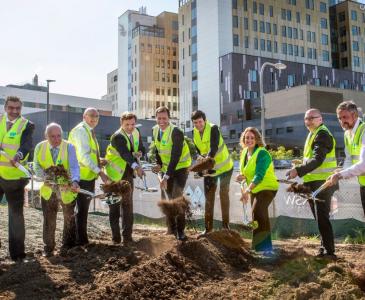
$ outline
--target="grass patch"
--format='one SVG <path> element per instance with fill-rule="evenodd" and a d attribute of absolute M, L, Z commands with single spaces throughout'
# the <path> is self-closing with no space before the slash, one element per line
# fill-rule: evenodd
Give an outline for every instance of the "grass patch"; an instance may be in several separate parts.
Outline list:
<path fill-rule="evenodd" d="M 345 239 L 344 238 L 344 243 L 349 244 L 365 244 L 365 229 L 361 228 L 355 228 L 357 229 L 353 229 L 354 234 L 350 235 L 347 235 Z"/>

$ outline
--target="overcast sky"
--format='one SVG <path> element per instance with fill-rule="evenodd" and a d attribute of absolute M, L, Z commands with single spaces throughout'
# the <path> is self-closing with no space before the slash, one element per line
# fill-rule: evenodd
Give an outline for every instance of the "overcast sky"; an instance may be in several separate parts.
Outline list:
<path fill-rule="evenodd" d="M 147 13 L 154 16 L 163 11 L 178 12 L 178 0 L 64 0 L 60 1 L 46 0 L 0 0 L 0 87 L 9 84 L 21 84 L 30 82 L 36 72 L 41 82 L 45 82 L 46 79 L 53 79 L 57 81 L 51 84 L 51 92 L 95 98 L 99 98 L 106 93 L 106 74 L 117 67 L 117 41 L 118 17 L 128 9 L 138 10 L 142 5 L 147 7 Z"/>
<path fill-rule="evenodd" d="M 51 85 L 51 91 L 53 92 L 86 97 L 99 98 L 106 93 L 106 74 L 117 67 L 117 21 L 119 16 L 128 9 L 138 10 L 139 6 L 147 6 L 147 13 L 154 16 L 165 10 L 177 13 L 179 0 L 64 0 L 60 1 L 44 0 L 1 0 L 0 9 L 0 86 L 11 84 L 22 84 L 30 82 L 36 72 L 39 76 L 40 83 L 48 79 L 53 79 L 57 81 Z M 365 0 L 360 1 L 365 4 Z"/>

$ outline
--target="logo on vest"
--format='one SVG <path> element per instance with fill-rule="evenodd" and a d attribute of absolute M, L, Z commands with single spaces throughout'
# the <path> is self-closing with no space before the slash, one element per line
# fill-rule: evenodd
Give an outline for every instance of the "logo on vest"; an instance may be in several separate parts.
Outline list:
<path fill-rule="evenodd" d="M 12 138 L 14 138 L 16 136 L 16 132 L 14 131 L 13 131 L 9 133 L 9 137 Z"/>

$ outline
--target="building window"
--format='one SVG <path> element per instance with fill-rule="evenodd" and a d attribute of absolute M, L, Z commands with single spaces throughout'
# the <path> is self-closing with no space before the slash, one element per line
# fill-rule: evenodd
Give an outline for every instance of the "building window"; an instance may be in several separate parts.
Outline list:
<path fill-rule="evenodd" d="M 284 134 L 284 128 L 276 128 L 276 134 L 281 135 L 279 134 Z"/>
<path fill-rule="evenodd" d="M 248 1 L 247 0 L 243 0 L 243 5 L 244 11 L 248 11 L 248 2 L 247 4 Z"/>
<path fill-rule="evenodd" d="M 357 11 L 351 10 L 351 18 L 353 21 L 357 21 Z"/>
<path fill-rule="evenodd" d="M 260 3 L 259 6 L 259 11 L 260 15 L 264 15 L 264 4 Z"/>
<path fill-rule="evenodd" d="M 323 61 L 329 61 L 329 51 L 324 50 L 323 49 L 322 54 Z"/>
<path fill-rule="evenodd" d="M 314 58 L 313 57 L 313 52 L 312 48 L 308 48 L 307 51 L 307 57 L 310 59 Z"/>
<path fill-rule="evenodd" d="M 267 34 L 271 34 L 271 23 L 267 22 L 266 23 L 266 32 Z"/>
<path fill-rule="evenodd" d="M 254 49 L 257 50 L 258 50 L 258 39 L 256 38 L 254 38 Z"/>
<path fill-rule="evenodd" d="M 340 51 L 342 52 L 346 52 L 347 50 L 347 43 L 346 42 L 342 42 L 340 45 Z"/>
<path fill-rule="evenodd" d="M 340 12 L 338 15 L 339 22 L 342 22 L 346 20 L 346 17 L 345 12 Z"/>
<path fill-rule="evenodd" d="M 309 31 L 307 31 L 307 41 L 310 42 L 311 42 L 311 32 Z"/>
<path fill-rule="evenodd" d="M 278 46 L 277 41 L 274 41 L 274 53 L 277 53 L 278 51 Z"/>
<path fill-rule="evenodd" d="M 300 48 L 300 55 L 301 57 L 305 57 L 305 53 L 304 48 L 302 45 Z"/>
<path fill-rule="evenodd" d="M 306 25 L 311 25 L 311 15 L 307 14 L 306 15 Z"/>
<path fill-rule="evenodd" d="M 293 45 L 292 44 L 288 44 L 288 54 L 292 56 L 293 54 Z"/>
<path fill-rule="evenodd" d="M 172 29 L 177 31 L 178 29 L 178 21 L 174 20 L 173 22 L 172 20 Z"/>
<path fill-rule="evenodd" d="M 305 0 L 306 4 L 306 8 L 309 9 L 314 10 L 314 0 Z"/>
<path fill-rule="evenodd" d="M 277 35 L 277 24 L 273 24 L 273 34 L 276 35 Z"/>
<path fill-rule="evenodd" d="M 323 29 L 327 29 L 327 19 L 325 18 L 321 18 L 320 22 L 322 30 Z"/>
<path fill-rule="evenodd" d="M 357 41 L 353 41 L 353 48 L 352 46 L 353 50 L 354 51 L 359 51 L 359 42 Z"/>
<path fill-rule="evenodd" d="M 235 34 L 233 34 L 233 46 L 239 46 L 239 35 Z"/>
<path fill-rule="evenodd" d="M 253 29 L 256 33 L 258 30 L 258 25 L 257 20 L 253 20 Z"/>
<path fill-rule="evenodd" d="M 249 72 L 249 77 L 251 82 L 257 82 L 257 71 L 252 69 L 250 69 Z"/>
<path fill-rule="evenodd" d="M 232 20 L 233 28 L 238 28 L 238 16 L 232 16 Z"/>
<path fill-rule="evenodd" d="M 346 28 L 347 27 L 343 26 L 339 28 L 339 31 L 340 37 L 346 36 Z"/>
<path fill-rule="evenodd" d="M 296 12 L 296 22 L 299 23 L 300 23 L 300 12 Z"/>
<path fill-rule="evenodd" d="M 267 40 L 267 51 L 270 52 L 272 51 L 272 47 L 271 40 Z"/>
<path fill-rule="evenodd" d="M 287 10 L 287 20 L 290 21 L 291 21 L 291 10 Z"/>
<path fill-rule="evenodd" d="M 249 37 L 247 36 L 245 36 L 244 40 L 244 44 L 245 48 L 249 48 Z"/>
<path fill-rule="evenodd" d="M 322 34 L 321 37 L 321 41 L 322 45 L 328 45 L 328 35 L 326 34 Z"/>
<path fill-rule="evenodd" d="M 269 7 L 269 13 L 270 17 L 273 17 L 273 7 L 271 4 Z"/>
<path fill-rule="evenodd" d="M 281 9 L 281 16 L 282 20 L 286 20 L 286 10 L 285 9 Z"/>
<path fill-rule="evenodd" d="M 253 13 L 256 14 L 257 14 L 257 3 L 255 0 L 253 3 Z"/>
<path fill-rule="evenodd" d="M 341 64 L 343 68 L 347 67 L 348 65 L 348 61 L 347 57 L 343 57 L 342 59 L 341 57 Z"/>
<path fill-rule="evenodd" d="M 249 25 L 248 18 L 244 18 L 244 29 L 247 30 L 249 29 Z"/>
<path fill-rule="evenodd" d="M 288 87 L 293 87 L 295 84 L 295 74 L 289 74 L 288 77 Z"/>
<path fill-rule="evenodd" d="M 282 52 L 283 54 L 287 54 L 287 44 L 286 43 L 282 43 Z"/>
<path fill-rule="evenodd" d="M 299 50 L 297 49 L 299 49 L 298 45 L 294 45 L 294 55 L 297 56 L 298 56 Z"/>
<path fill-rule="evenodd" d="M 232 9 L 237 9 L 237 0 L 232 0 Z"/>
<path fill-rule="evenodd" d="M 354 56 L 353 59 L 355 68 L 356 67 L 360 67 L 360 58 L 358 56 Z"/>
<path fill-rule="evenodd" d="M 281 26 L 282 34 L 283 37 L 286 37 L 287 36 L 286 31 L 286 26 Z"/>
<path fill-rule="evenodd" d="M 292 38 L 292 27 L 288 27 L 287 30 L 287 34 L 288 38 Z"/>
<path fill-rule="evenodd" d="M 355 36 L 360 35 L 360 27 L 356 26 L 352 26 L 352 34 Z"/>
<path fill-rule="evenodd" d="M 260 21 L 260 31 L 261 33 L 265 33 L 265 23 L 262 21 Z"/>
<path fill-rule="evenodd" d="M 320 12 L 325 13 L 327 12 L 327 4 L 324 2 L 320 2 Z"/>
<path fill-rule="evenodd" d="M 173 74 L 172 80 L 173 78 L 172 82 L 175 83 L 177 82 L 177 75 L 175 74 Z"/>
<path fill-rule="evenodd" d="M 260 49 L 261 51 L 265 51 L 265 40 L 264 39 L 260 39 Z"/>
<path fill-rule="evenodd" d="M 294 128 L 292 127 L 286 127 L 286 132 L 289 133 L 293 132 L 294 130 Z"/>
<path fill-rule="evenodd" d="M 265 131 L 265 135 L 268 136 L 272 135 L 272 129 L 266 129 Z"/>
<path fill-rule="evenodd" d="M 293 37 L 294 39 L 298 39 L 298 29 L 297 28 L 293 28 Z"/>
<path fill-rule="evenodd" d="M 158 88 L 156 88 L 156 95 L 160 95 L 160 89 Z"/>

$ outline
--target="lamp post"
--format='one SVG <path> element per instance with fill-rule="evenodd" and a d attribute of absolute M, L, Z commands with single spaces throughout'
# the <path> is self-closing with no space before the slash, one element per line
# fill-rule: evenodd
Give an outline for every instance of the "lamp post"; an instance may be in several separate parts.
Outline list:
<path fill-rule="evenodd" d="M 49 85 L 51 82 L 55 82 L 55 80 L 46 79 L 48 80 L 46 80 L 47 84 L 47 96 L 46 111 L 46 123 L 47 123 L 46 125 L 50 124 L 49 123 Z"/>
<path fill-rule="evenodd" d="M 264 100 L 263 83 L 263 72 L 266 66 L 270 66 L 274 67 L 279 70 L 283 70 L 286 69 L 286 65 L 282 63 L 275 63 L 265 62 L 261 67 L 259 75 L 260 78 L 259 79 L 260 94 L 261 106 L 261 125 L 262 139 L 265 140 L 265 104 Z"/>

